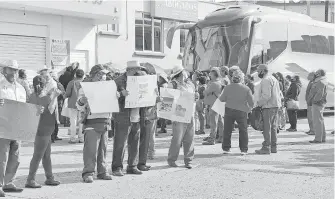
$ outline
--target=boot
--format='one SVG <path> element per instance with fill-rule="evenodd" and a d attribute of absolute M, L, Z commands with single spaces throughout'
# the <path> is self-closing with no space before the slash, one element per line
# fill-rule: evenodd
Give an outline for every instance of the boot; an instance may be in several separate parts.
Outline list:
<path fill-rule="evenodd" d="M 255 153 L 258 154 L 262 155 L 266 154 L 270 154 L 270 150 L 268 146 L 264 146 L 259 150 L 255 150 Z"/>

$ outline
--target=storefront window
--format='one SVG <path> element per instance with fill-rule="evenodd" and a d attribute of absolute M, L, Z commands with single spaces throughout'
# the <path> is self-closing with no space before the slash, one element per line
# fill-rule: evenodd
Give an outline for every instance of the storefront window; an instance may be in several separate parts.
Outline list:
<path fill-rule="evenodd" d="M 136 12 L 135 15 L 135 50 L 138 51 L 147 51 L 162 52 L 162 39 L 163 39 L 161 35 L 162 29 L 162 21 L 159 19 L 153 18 L 148 14 L 140 12 Z"/>

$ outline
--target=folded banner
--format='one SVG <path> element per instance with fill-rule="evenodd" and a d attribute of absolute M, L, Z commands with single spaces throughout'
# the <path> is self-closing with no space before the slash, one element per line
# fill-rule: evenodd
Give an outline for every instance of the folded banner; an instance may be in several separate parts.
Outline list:
<path fill-rule="evenodd" d="M 191 121 L 192 116 L 194 115 L 195 107 L 194 99 L 194 94 L 184 91 L 177 90 L 175 89 L 165 88 L 161 88 L 160 93 L 161 91 L 161 96 L 163 100 L 157 104 L 157 115 L 158 117 L 174 121 L 185 123 L 190 123 Z"/>
<path fill-rule="evenodd" d="M 90 107 L 91 113 L 95 114 L 100 113 L 108 113 L 119 112 L 119 107 L 117 95 L 117 89 L 116 85 L 114 81 L 101 81 L 97 82 L 82 82 L 80 83 L 83 89 L 84 93 L 88 100 L 88 103 Z"/>
<path fill-rule="evenodd" d="M 125 104 L 125 108 L 131 108 L 146 107 L 155 106 L 156 102 L 157 94 L 156 90 L 157 88 L 157 75 L 148 75 L 144 76 L 128 76 L 127 79 L 127 89 L 125 90 L 129 91 L 129 95 L 126 97 Z"/>
<path fill-rule="evenodd" d="M 10 100 L 5 99 L 4 106 L 0 106 L 0 138 L 5 138 L 5 139 L 25 141 L 30 142 L 34 142 L 37 131 L 40 118 L 40 114 L 41 106 Z"/>
<path fill-rule="evenodd" d="M 217 98 L 214 104 L 213 103 L 212 110 L 214 111 L 222 116 L 224 116 L 225 112 L 225 102 L 222 102 L 218 99 Z"/>

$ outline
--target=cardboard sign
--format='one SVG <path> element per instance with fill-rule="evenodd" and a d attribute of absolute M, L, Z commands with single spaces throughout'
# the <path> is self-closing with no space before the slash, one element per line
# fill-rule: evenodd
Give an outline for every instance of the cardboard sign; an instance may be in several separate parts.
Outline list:
<path fill-rule="evenodd" d="M 225 102 L 222 102 L 218 99 L 217 98 L 214 104 L 213 103 L 212 110 L 214 111 L 222 116 L 224 116 L 225 112 Z"/>
<path fill-rule="evenodd" d="M 4 106 L 0 106 L 0 137 L 7 139 L 25 141 L 30 142 L 34 142 L 37 131 L 40 118 L 40 114 L 41 106 L 10 100 L 5 99 Z"/>
<path fill-rule="evenodd" d="M 127 91 L 129 91 L 129 95 L 126 97 L 125 104 L 125 108 L 131 108 L 146 107 L 155 106 L 156 102 L 157 94 L 157 75 L 147 75 L 145 76 L 128 76 L 127 79 Z"/>
<path fill-rule="evenodd" d="M 184 91 L 177 90 L 175 89 L 165 88 L 161 88 L 161 96 L 163 100 L 157 104 L 157 115 L 158 117 L 174 121 L 185 123 L 190 123 L 195 111 L 194 95 L 195 94 Z"/>
<path fill-rule="evenodd" d="M 90 107 L 91 113 L 95 114 L 96 113 L 108 113 L 119 112 L 119 105 L 117 95 L 117 89 L 116 85 L 114 81 L 101 81 L 97 82 L 82 82 L 80 83 L 83 89 L 83 91 L 88 100 L 88 103 Z"/>

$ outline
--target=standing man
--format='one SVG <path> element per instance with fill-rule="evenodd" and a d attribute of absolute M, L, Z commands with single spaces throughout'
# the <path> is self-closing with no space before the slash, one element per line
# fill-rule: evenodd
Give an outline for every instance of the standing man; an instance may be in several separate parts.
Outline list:
<path fill-rule="evenodd" d="M 3 138 L 0 138 L 0 187 L 3 187 L 0 190 L 0 197 L 5 197 L 5 192 L 21 192 L 24 190 L 16 187 L 13 182 L 18 168 L 20 163 L 19 160 L 19 154 L 20 142 L 15 140 L 11 140 Z M 0 67 L 3 67 L 3 74 L 5 78 L 0 81 L 0 106 L 7 106 L 4 103 L 4 99 L 7 99 L 26 103 L 26 92 L 23 86 L 16 82 L 16 78 L 18 71 L 18 64 L 16 60 L 6 60 L 0 64 Z"/>
<path fill-rule="evenodd" d="M 220 79 L 220 71 L 218 67 L 213 67 L 210 72 L 210 76 L 211 80 L 207 87 L 204 91 L 204 103 L 209 106 L 210 110 L 209 109 L 210 125 L 210 136 L 206 139 L 204 140 L 203 145 L 215 145 L 216 138 L 218 126 L 219 117 L 223 118 L 220 115 L 211 109 L 216 100 L 220 95 L 222 91 L 222 85 Z"/>
<path fill-rule="evenodd" d="M 315 72 L 310 72 L 312 73 L 309 73 L 307 78 L 309 81 L 309 83 L 307 87 L 306 92 L 305 98 L 307 105 L 307 116 L 309 127 L 309 131 L 305 133 L 307 134 L 310 135 L 315 135 L 315 133 L 313 127 L 312 109 L 312 104 L 308 102 L 308 97 L 310 93 L 313 83 L 313 82 L 315 78 Z"/>
<path fill-rule="evenodd" d="M 271 75 L 268 74 L 268 67 L 264 64 L 260 64 L 257 70 L 259 78 L 263 79 L 260 84 L 259 97 L 259 101 L 258 99 L 257 105 L 262 108 L 263 122 L 264 122 L 263 131 L 263 135 L 264 139 L 263 146 L 260 150 L 255 150 L 256 154 L 264 154 L 277 153 L 277 135 L 278 121 L 277 123 L 278 115 L 278 111 L 281 106 L 281 100 L 283 97 L 282 93 L 280 89 L 279 83 L 277 79 Z M 270 149 L 271 146 L 271 151 Z"/>
<path fill-rule="evenodd" d="M 83 152 L 84 168 L 82 172 L 82 177 L 85 183 L 93 183 L 93 175 L 97 165 L 97 175 L 98 179 L 107 180 L 112 180 L 112 178 L 108 172 L 106 160 L 107 155 L 108 135 L 108 130 L 110 130 L 110 125 L 112 113 L 98 113 L 94 114 L 90 113 L 90 108 L 86 97 L 85 96 L 82 88 L 79 89 L 78 96 L 78 100 L 76 105 L 82 116 L 81 120 L 83 124 L 84 134 L 84 145 Z M 90 77 L 84 81 L 91 82 L 106 81 L 106 75 L 109 71 L 105 70 L 102 65 L 98 64 L 98 65 L 93 66 L 90 72 Z"/>
<path fill-rule="evenodd" d="M 312 84 L 310 92 L 308 98 L 308 103 L 312 105 L 312 109 L 313 129 L 315 134 L 315 138 L 312 142 L 311 140 L 310 143 L 319 143 L 326 142 L 326 132 L 324 122 L 323 114 L 325 106 L 327 102 L 327 85 L 328 83 L 326 77 L 326 72 L 322 69 L 316 70 L 314 83 Z"/>

